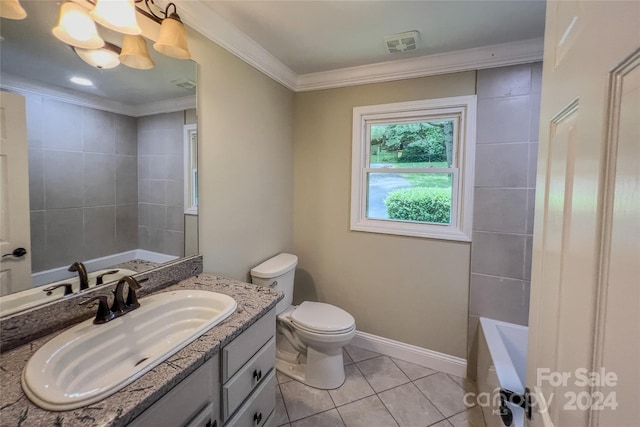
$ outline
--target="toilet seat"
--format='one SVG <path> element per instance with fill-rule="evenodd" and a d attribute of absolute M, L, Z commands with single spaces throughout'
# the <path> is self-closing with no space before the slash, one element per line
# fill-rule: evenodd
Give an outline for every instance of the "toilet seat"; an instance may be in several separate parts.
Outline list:
<path fill-rule="evenodd" d="M 335 306 L 324 303 L 306 301 L 302 303 L 289 314 L 290 321 L 295 327 L 310 333 L 325 335 L 332 335 L 348 333 L 352 331 L 355 327 L 355 319 L 347 312 Z"/>

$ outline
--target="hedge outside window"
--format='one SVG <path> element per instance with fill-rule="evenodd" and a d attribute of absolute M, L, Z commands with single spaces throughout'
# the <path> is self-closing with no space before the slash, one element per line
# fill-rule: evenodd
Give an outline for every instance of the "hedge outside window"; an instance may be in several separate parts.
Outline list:
<path fill-rule="evenodd" d="M 475 141 L 476 96 L 447 98 L 360 107 L 353 108 L 352 180 L 351 230 L 465 241 L 471 241 L 471 218 L 473 190 L 473 172 Z"/>

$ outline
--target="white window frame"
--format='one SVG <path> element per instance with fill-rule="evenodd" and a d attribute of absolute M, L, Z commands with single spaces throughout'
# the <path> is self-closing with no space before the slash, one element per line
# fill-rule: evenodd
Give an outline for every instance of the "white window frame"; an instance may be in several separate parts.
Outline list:
<path fill-rule="evenodd" d="M 191 215 L 198 215 L 198 206 L 194 202 L 194 198 L 197 199 L 197 195 L 193 193 L 197 190 L 194 183 L 197 178 L 197 163 L 195 168 L 192 168 L 191 162 L 192 154 L 192 141 L 195 137 L 197 147 L 197 123 L 184 125 L 184 175 L 184 213 Z"/>
<path fill-rule="evenodd" d="M 357 231 L 471 242 L 472 224 L 477 97 L 473 95 L 377 105 L 354 107 L 353 112 L 351 206 L 350 230 Z M 372 219 L 366 217 L 367 201 L 367 172 L 388 170 L 388 168 L 379 168 L 373 169 L 369 167 L 370 152 L 369 133 L 371 124 L 431 119 L 435 120 L 453 117 L 458 119 L 457 138 L 454 131 L 454 140 L 453 155 L 456 160 L 450 169 L 429 168 L 434 172 L 453 172 L 453 186 L 451 224 L 437 224 L 385 219 Z M 405 169 L 406 172 L 417 172 L 412 169 Z M 396 167 L 395 172 L 401 171 Z"/>

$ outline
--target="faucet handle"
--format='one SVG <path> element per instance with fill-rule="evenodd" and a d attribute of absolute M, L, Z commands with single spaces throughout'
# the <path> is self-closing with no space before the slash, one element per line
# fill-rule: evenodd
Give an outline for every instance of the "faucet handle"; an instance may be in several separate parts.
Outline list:
<path fill-rule="evenodd" d="M 61 287 L 64 287 L 64 296 L 70 295 L 73 294 L 72 284 L 70 283 L 63 283 L 61 284 L 53 285 L 42 289 L 42 291 L 46 293 L 47 296 L 50 296 L 52 294 L 53 290 L 57 289 Z"/>
<path fill-rule="evenodd" d="M 101 285 L 104 283 L 104 276 L 109 275 L 115 274 L 119 272 L 118 268 L 114 270 L 111 270 L 103 273 L 97 276 L 96 277 L 96 286 Z"/>
<path fill-rule="evenodd" d="M 108 303 L 107 296 L 103 295 L 99 295 L 83 301 L 78 304 L 85 305 L 97 300 L 99 301 L 98 310 L 95 318 L 93 322 L 95 324 L 102 324 L 107 322 L 113 319 L 115 315 L 113 311 L 109 309 Z"/>

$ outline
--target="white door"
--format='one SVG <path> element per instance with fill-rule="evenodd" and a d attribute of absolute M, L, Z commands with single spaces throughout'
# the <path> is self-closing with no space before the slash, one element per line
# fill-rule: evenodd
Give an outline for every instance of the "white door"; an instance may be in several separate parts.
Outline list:
<path fill-rule="evenodd" d="M 29 200 L 28 153 L 27 143 L 25 98 L 19 95 L 1 91 L 0 96 L 0 256 L 0 296 L 26 289 L 31 287 L 31 258 Z M 27 252 L 25 256 L 17 257 L 9 255 L 19 248 L 24 248 Z"/>
<path fill-rule="evenodd" d="M 535 220 L 527 380 L 535 407 L 530 425 L 565 427 L 581 426 L 636 427 L 640 425 L 640 1 L 563 1 L 547 2 L 539 158 Z"/>

